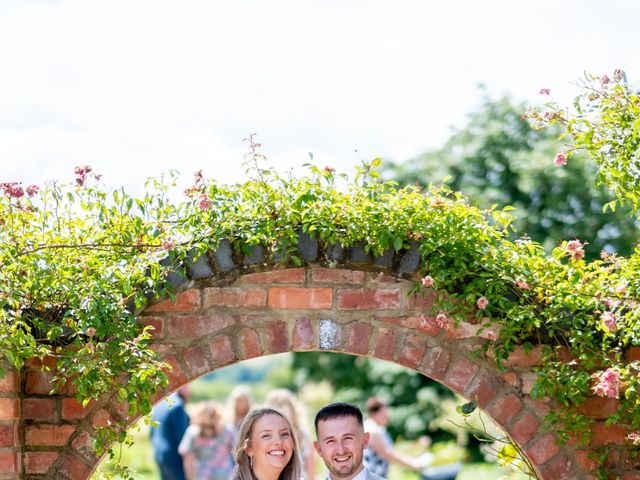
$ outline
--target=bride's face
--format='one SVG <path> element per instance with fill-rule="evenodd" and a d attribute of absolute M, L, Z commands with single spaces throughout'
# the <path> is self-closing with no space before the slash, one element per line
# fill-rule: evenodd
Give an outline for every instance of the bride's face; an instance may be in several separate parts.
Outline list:
<path fill-rule="evenodd" d="M 253 431 L 251 437 L 250 446 L 247 450 L 247 454 L 252 458 L 253 469 L 257 474 L 262 473 L 273 472 L 279 474 L 289 462 L 293 454 L 293 442 L 292 433 L 288 423 L 284 418 L 277 414 L 267 414 L 258 419 L 254 425 Z"/>

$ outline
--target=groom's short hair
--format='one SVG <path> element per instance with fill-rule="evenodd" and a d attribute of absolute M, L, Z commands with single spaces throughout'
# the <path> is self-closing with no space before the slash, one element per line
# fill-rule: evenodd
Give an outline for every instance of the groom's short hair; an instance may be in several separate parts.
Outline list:
<path fill-rule="evenodd" d="M 318 411 L 315 417 L 314 423 L 316 434 L 318 430 L 318 425 L 320 421 L 325 421 L 336 418 L 348 417 L 350 416 L 355 417 L 360 425 L 363 425 L 363 416 L 361 410 L 356 405 L 342 402 L 335 402 L 337 403 L 332 403 L 325 406 Z"/>

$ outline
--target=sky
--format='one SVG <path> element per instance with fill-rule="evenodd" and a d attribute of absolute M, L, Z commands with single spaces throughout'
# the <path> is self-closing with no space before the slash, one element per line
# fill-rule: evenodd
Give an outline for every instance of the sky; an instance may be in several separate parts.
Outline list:
<path fill-rule="evenodd" d="M 242 182 L 247 135 L 255 132 L 270 165 L 283 172 L 299 169 L 313 155 L 313 163 L 353 174 L 354 164 L 377 157 L 402 162 L 443 144 L 454 127 L 463 127 L 467 115 L 479 106 L 484 95 L 477 85 L 484 84 L 492 98 L 507 95 L 530 104 L 540 103 L 539 89 L 550 88 L 553 96 L 565 104 L 579 92 L 573 83 L 586 71 L 601 75 L 622 67 L 631 81 L 640 78 L 638 25 L 640 2 L 633 0 L 476 1 L 379 0 L 182 0 L 0 0 L 0 180 L 37 184 L 53 179 L 73 181 L 73 167 L 90 164 L 108 185 L 124 185 L 130 192 L 140 191 L 146 179 L 175 168 L 189 181 L 196 169 L 223 182 Z"/>

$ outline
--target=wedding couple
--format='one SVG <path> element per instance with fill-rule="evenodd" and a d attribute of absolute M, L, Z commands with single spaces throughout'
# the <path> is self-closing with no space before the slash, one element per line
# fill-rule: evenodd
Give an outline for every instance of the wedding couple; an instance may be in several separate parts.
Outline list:
<path fill-rule="evenodd" d="M 264 408 L 250 413 L 243 422 L 236 452 L 237 470 L 234 480 L 298 480 L 303 476 L 298 444 L 290 421 L 276 410 Z M 368 446 L 369 434 L 364 432 L 362 412 L 356 406 L 345 403 L 333 403 L 324 407 L 315 415 L 315 426 L 317 439 L 314 443 L 315 448 L 329 470 L 328 480 L 384 480 L 366 470 L 363 462 L 363 451 Z"/>

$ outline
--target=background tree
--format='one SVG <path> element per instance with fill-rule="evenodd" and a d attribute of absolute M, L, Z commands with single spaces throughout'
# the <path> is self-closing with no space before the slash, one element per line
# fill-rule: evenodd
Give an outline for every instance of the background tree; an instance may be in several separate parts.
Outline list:
<path fill-rule="evenodd" d="M 385 175 L 404 184 L 421 184 L 446 182 L 453 190 L 464 192 L 476 206 L 487 208 L 495 204 L 501 207 L 510 205 L 515 208 L 515 226 L 520 235 L 524 233 L 543 245 L 548 251 L 560 241 L 578 238 L 589 242 L 585 250 L 588 258 L 596 258 L 603 249 L 623 255 L 630 254 L 637 239 L 637 223 L 627 215 L 628 209 L 619 209 L 612 214 L 603 212 L 603 206 L 613 199 L 604 186 L 596 186 L 593 181 L 597 167 L 578 152 L 564 168 L 556 168 L 551 160 L 563 144 L 558 139 L 561 130 L 556 126 L 543 130 L 537 129 L 521 118 L 526 109 L 525 104 L 515 104 L 508 96 L 494 101 L 486 96 L 479 110 L 469 115 L 468 122 L 462 129 L 456 130 L 442 148 L 428 151 L 416 158 L 402 163 L 390 164 L 386 169 Z"/>

